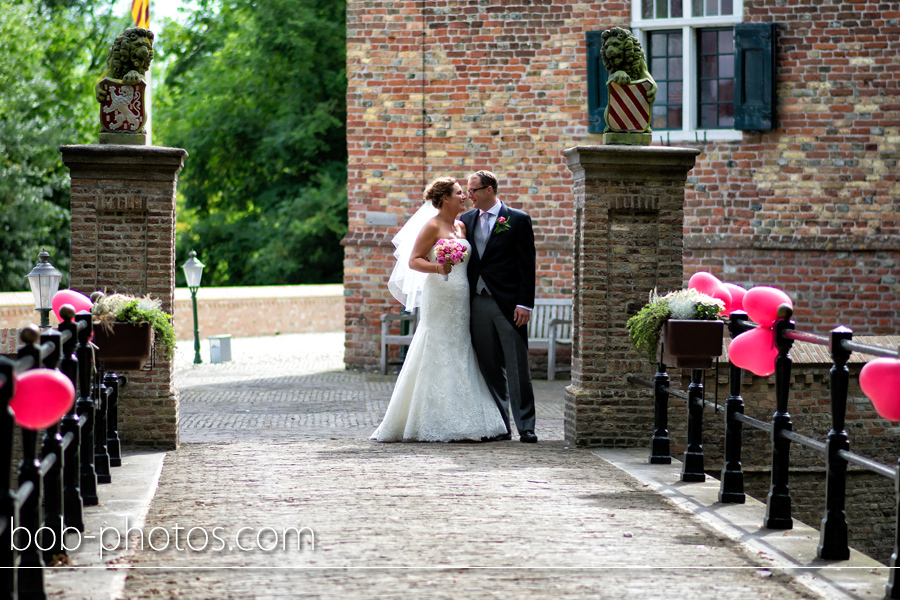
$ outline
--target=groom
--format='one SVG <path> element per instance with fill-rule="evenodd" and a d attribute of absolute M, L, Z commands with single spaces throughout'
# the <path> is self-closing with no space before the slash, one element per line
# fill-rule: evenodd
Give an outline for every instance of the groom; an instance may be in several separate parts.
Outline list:
<path fill-rule="evenodd" d="M 506 424 L 507 433 L 491 440 L 510 440 L 509 415 L 510 406 L 522 442 L 535 444 L 535 406 L 528 358 L 527 325 L 534 305 L 535 283 L 535 246 L 531 219 L 526 213 L 509 208 L 497 198 L 498 182 L 493 172 L 481 170 L 469 175 L 466 190 L 475 207 L 460 217 L 466 227 L 467 240 L 475 250 L 469 262 L 468 272 L 471 300 L 471 327 L 472 341 L 481 371 Z"/>

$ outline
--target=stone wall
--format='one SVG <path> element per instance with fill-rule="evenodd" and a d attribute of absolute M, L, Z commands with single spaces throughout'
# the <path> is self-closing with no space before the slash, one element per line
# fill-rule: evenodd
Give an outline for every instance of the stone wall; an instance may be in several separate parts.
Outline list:
<path fill-rule="evenodd" d="M 425 182 L 441 174 L 464 178 L 470 170 L 486 167 L 500 175 L 500 199 L 533 215 L 538 255 L 538 296 L 572 297 L 573 178 L 565 167 L 563 151 L 573 146 L 601 144 L 601 136 L 588 133 L 585 33 L 630 23 L 632 3 L 555 1 L 498 3 L 476 0 L 399 1 L 391 4 L 349 0 L 347 11 L 349 233 L 345 239 L 347 365 L 356 368 L 375 368 L 381 313 L 401 310 L 387 292 L 386 283 L 393 261 L 390 239 L 419 205 Z M 744 22 L 777 22 L 777 130 L 744 133 L 738 142 L 677 142 L 701 150 L 686 186 L 683 283 L 697 270 L 708 270 L 724 280 L 746 286 L 775 284 L 794 298 L 796 318 L 826 329 L 842 323 L 861 333 L 890 334 L 900 330 L 897 272 L 900 246 L 898 162 L 900 147 L 900 2 L 856 2 L 851 10 L 840 0 L 756 0 L 744 3 Z"/>

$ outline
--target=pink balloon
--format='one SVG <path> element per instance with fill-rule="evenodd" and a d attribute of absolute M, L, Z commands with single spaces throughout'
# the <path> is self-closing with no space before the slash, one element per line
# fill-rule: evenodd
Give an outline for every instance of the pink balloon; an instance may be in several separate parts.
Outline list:
<path fill-rule="evenodd" d="M 727 314 L 726 312 L 728 308 L 732 302 L 732 297 L 730 291 L 723 285 L 725 284 L 721 284 L 712 292 L 711 296 L 722 301 L 724 306 L 724 307 L 720 314 Z"/>
<path fill-rule="evenodd" d="M 875 358 L 864 365 L 860 373 L 859 380 L 861 389 L 872 402 L 876 410 L 881 417 L 891 421 L 900 421 L 900 359 L 884 358 Z"/>
<path fill-rule="evenodd" d="M 694 274 L 689 280 L 688 289 L 695 289 L 700 292 L 715 297 L 714 292 L 722 285 L 721 281 L 710 273 L 701 271 Z"/>
<path fill-rule="evenodd" d="M 726 316 L 737 310 L 743 310 L 743 299 L 746 293 L 745 289 L 735 284 L 729 283 L 722 283 L 723 287 L 729 291 L 731 295 L 731 301 L 726 307 L 722 314 Z"/>
<path fill-rule="evenodd" d="M 59 311 L 62 306 L 66 304 L 70 304 L 74 306 L 76 312 L 87 311 L 91 310 L 93 303 L 88 297 L 74 290 L 67 289 L 58 291 L 52 299 L 51 305 L 54 313 L 59 321 L 62 322 Z"/>
<path fill-rule="evenodd" d="M 14 413 L 16 421 L 21 427 L 31 430 L 44 429 L 58 422 L 74 404 L 75 390 L 71 381 L 59 371 L 48 369 L 32 369 L 19 376 L 16 383 L 16 391 L 9 404 Z"/>
<path fill-rule="evenodd" d="M 775 360 L 779 352 L 774 344 L 774 331 L 769 328 L 760 327 L 745 332 L 737 336 L 731 343 L 728 350 L 729 358 L 732 363 L 759 376 L 768 376 L 775 372 Z"/>
<path fill-rule="evenodd" d="M 751 288 L 744 296 L 742 303 L 744 309 L 748 314 L 751 319 L 762 327 L 769 327 L 774 323 L 777 318 L 777 309 L 782 304 L 788 304 L 793 308 L 792 302 L 789 296 L 779 289 L 763 286 Z"/>

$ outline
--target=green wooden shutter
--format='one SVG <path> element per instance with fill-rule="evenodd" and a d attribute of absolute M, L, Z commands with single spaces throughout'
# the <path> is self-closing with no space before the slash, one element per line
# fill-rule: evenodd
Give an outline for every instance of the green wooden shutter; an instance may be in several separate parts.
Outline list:
<path fill-rule="evenodd" d="M 608 102 L 608 96 L 607 85 L 608 73 L 601 60 L 601 39 L 602 31 L 586 32 L 587 60 L 588 107 L 589 133 L 603 133 L 606 125 L 604 118 L 604 112 Z"/>
<path fill-rule="evenodd" d="M 775 129 L 775 45 L 776 27 L 774 23 L 736 24 L 734 29 L 735 51 L 735 129 L 763 131 Z"/>

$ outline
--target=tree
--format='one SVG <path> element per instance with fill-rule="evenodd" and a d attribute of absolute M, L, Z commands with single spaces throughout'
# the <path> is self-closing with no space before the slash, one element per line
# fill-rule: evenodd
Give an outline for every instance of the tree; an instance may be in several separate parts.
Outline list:
<path fill-rule="evenodd" d="M 179 210 L 179 256 L 194 248 L 200 254 L 213 285 L 244 285 L 340 282 L 343 252 L 339 243 L 346 231 L 345 39 L 344 0 L 236 0 L 221 5 L 218 0 L 206 0 L 185 26 L 168 22 L 157 46 L 165 66 L 165 85 L 154 97 L 154 133 L 157 143 L 184 148 L 190 153 L 178 182 L 184 205 Z"/>
<path fill-rule="evenodd" d="M 62 286 L 67 285 L 70 239 L 69 220 L 70 182 L 58 149 L 63 144 L 86 143 L 96 135 L 96 104 L 91 94 L 94 78 L 105 61 L 106 49 L 124 20 L 112 17 L 110 1 L 104 14 L 96 15 L 104 4 L 96 0 L 77 2 L 73 0 L 0 0 L 0 38 L 5 43 L 0 58 L 0 291 L 28 289 L 25 277 L 36 263 L 38 252 L 43 248 L 51 254 L 51 261 L 64 275 Z"/>

